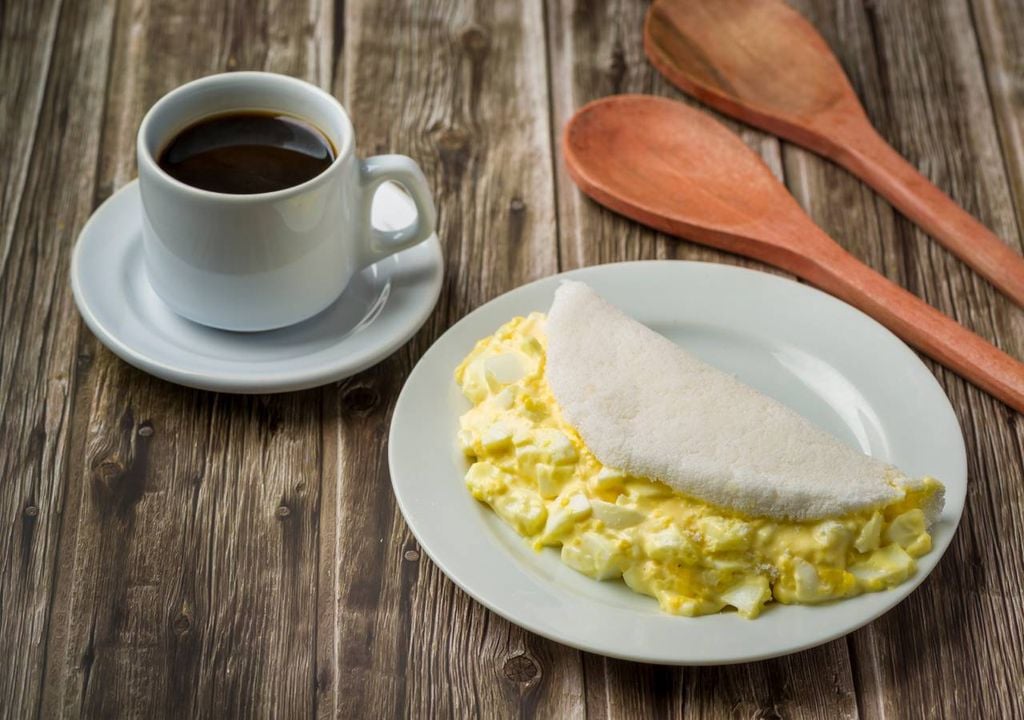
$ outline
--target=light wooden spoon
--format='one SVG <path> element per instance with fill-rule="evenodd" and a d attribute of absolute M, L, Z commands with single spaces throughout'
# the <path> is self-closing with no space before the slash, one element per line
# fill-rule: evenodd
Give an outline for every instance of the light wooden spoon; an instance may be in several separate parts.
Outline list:
<path fill-rule="evenodd" d="M 650 62 L 674 84 L 712 107 L 824 155 L 849 170 L 889 200 L 899 210 L 1013 300 L 1024 307 L 1024 259 L 923 176 L 882 139 L 870 123 L 837 59 L 811 24 L 780 0 L 658 0 L 648 10 L 644 30 L 644 47 Z"/>
<path fill-rule="evenodd" d="M 563 139 L 564 154 L 570 175 L 585 193 L 613 210 L 659 230 L 775 265 L 824 289 L 866 312 L 914 347 L 948 367 L 1020 412 L 1024 412 L 1024 365 L 860 262 L 819 229 L 762 161 L 739 137 L 706 113 L 668 99 L 639 95 L 621 95 L 602 99 L 580 108 L 567 125 Z"/>

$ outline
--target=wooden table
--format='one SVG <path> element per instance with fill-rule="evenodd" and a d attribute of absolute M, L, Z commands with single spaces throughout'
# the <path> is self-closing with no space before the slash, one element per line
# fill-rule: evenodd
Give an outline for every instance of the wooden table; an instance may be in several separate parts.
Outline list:
<path fill-rule="evenodd" d="M 0 4 L 0 469 L 0 716 L 301 716 L 794 717 L 1024 717 L 1024 418 L 929 362 L 956 409 L 968 446 L 970 490 L 962 527 L 938 570 L 900 607 L 851 636 L 791 657 L 735 667 L 676 669 L 609 660 L 540 639 L 487 612 L 455 587 L 422 555 L 396 509 L 388 479 L 385 438 L 394 401 L 413 364 L 442 331 L 479 304 L 526 281 L 582 265 L 642 258 L 681 258 L 752 264 L 648 231 L 581 198 L 565 174 L 558 147 L 560 127 L 580 103 L 615 92 L 644 92 L 681 97 L 645 63 L 639 37 L 644 4 L 625 0 L 573 4 L 536 0 L 169 2 L 146 0 L 8 0 Z M 153 379 L 118 360 L 85 329 L 74 308 L 68 281 L 69 252 L 94 207 L 135 176 L 134 135 L 144 110 L 170 88 L 203 74 L 247 67 L 301 76 L 334 92 L 352 112 L 362 153 L 405 152 L 421 162 L 437 194 L 447 275 L 439 305 L 415 339 L 384 363 L 340 384 L 291 395 L 244 397 L 194 391 Z M 1024 5 L 1018 0 L 802 0 L 796 3 L 835 48 L 877 127 L 913 163 L 1019 251 L 1024 223 Z M 1019 358 L 1024 358 L 1024 314 L 849 175 L 815 156 L 747 128 L 739 128 L 817 221 L 858 257 Z"/>

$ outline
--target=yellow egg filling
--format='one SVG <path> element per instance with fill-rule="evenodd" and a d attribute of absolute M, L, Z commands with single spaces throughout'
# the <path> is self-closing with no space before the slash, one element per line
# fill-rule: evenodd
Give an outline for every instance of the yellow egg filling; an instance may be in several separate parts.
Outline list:
<path fill-rule="evenodd" d="M 546 546 L 560 547 L 563 563 L 597 580 L 622 579 L 633 591 L 653 596 L 665 612 L 693 616 L 734 608 L 744 617 L 756 618 L 767 602 L 816 603 L 894 587 L 916 572 L 916 559 L 932 549 L 922 505 L 942 486 L 930 477 L 899 501 L 881 508 L 820 521 L 794 522 L 744 516 L 683 495 L 657 481 L 627 475 L 602 465 L 589 451 L 574 428 L 564 421 L 545 378 L 544 315 L 537 313 L 508 322 L 493 335 L 480 341 L 455 371 L 456 382 L 473 405 L 460 419 L 459 445 L 471 464 L 464 480 L 470 492 L 540 550 Z"/>

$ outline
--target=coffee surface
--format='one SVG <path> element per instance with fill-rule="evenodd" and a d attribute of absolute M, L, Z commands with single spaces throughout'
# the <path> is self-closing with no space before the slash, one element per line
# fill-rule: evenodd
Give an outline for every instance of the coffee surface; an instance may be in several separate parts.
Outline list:
<path fill-rule="evenodd" d="M 159 155 L 158 164 L 164 171 L 181 182 L 200 189 L 227 194 L 250 194 L 271 192 L 302 184 L 323 172 L 334 160 L 335 150 L 326 136 L 312 124 L 298 117 L 272 112 L 241 111 L 205 118 L 178 133 Z"/>

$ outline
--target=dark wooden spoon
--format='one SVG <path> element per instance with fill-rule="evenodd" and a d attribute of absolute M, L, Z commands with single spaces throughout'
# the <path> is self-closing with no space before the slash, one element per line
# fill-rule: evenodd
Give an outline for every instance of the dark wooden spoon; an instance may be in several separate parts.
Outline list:
<path fill-rule="evenodd" d="M 601 99 L 580 109 L 568 123 L 563 139 L 564 153 L 570 175 L 585 193 L 613 210 L 659 230 L 775 265 L 816 285 L 865 311 L 914 347 L 948 367 L 1020 412 L 1024 412 L 1024 365 L 857 260 L 817 227 L 763 162 L 739 137 L 706 113 L 668 99 L 641 95 L 621 95 Z"/>
<path fill-rule="evenodd" d="M 1013 300 L 1024 307 L 1024 259 L 923 176 L 882 139 L 870 123 L 837 59 L 811 24 L 780 0 L 658 0 L 648 10 L 644 30 L 644 48 L 652 64 L 679 88 L 720 111 L 824 155 L 849 170 L 889 200 L 899 210 Z"/>

